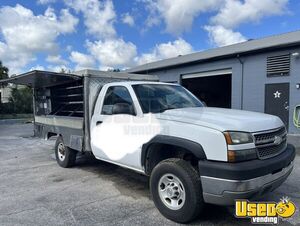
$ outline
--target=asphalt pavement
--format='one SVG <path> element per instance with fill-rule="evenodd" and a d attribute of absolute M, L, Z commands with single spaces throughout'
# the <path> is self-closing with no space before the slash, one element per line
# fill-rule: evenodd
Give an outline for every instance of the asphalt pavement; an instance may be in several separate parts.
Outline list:
<path fill-rule="evenodd" d="M 65 169 L 58 166 L 54 157 L 54 139 L 46 141 L 32 136 L 32 124 L 12 124 L 10 125 L 0 125 L 0 225 L 9 225 L 13 226 L 22 225 L 105 225 L 177 225 L 162 216 L 155 207 L 151 199 L 147 177 L 111 164 L 95 160 L 88 156 L 79 156 L 76 167 Z M 265 196 L 263 200 L 277 201 L 284 196 L 288 196 L 298 207 L 297 213 L 291 218 L 286 221 L 280 221 L 280 225 L 300 225 L 299 209 L 300 205 L 300 155 L 298 151 L 293 172 L 284 184 L 273 192 Z M 249 219 L 238 219 L 233 216 L 234 208 L 207 205 L 198 219 L 189 225 L 251 225 Z"/>

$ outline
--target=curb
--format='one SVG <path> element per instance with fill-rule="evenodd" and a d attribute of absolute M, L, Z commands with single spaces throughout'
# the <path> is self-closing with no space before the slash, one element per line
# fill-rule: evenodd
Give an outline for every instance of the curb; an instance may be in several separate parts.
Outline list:
<path fill-rule="evenodd" d="M 7 125 L 14 124 L 18 124 L 22 123 L 21 124 L 30 122 L 31 124 L 32 120 L 31 118 L 26 118 L 24 119 L 4 119 L 0 120 L 0 125 Z"/>

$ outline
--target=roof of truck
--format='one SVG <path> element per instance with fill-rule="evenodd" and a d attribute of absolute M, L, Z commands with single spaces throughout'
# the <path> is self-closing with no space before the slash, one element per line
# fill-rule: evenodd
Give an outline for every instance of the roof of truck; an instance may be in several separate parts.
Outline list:
<path fill-rule="evenodd" d="M 82 70 L 74 72 L 73 73 L 74 75 L 81 76 L 97 77 L 110 78 L 116 78 L 132 80 L 140 80 L 153 81 L 157 81 L 159 80 L 157 76 L 153 75 L 138 74 L 134 73 L 124 72 L 104 71 L 88 69 L 84 69 L 86 70 Z"/>
<path fill-rule="evenodd" d="M 0 80 L 0 84 L 3 83 L 11 83 L 25 85 L 35 88 L 49 87 L 63 84 L 68 83 L 82 79 L 83 77 L 104 78 L 120 79 L 125 80 L 154 81 L 158 81 L 158 77 L 151 75 L 146 75 L 134 74 L 123 72 L 108 72 L 96 70 L 90 70 L 86 69 L 88 70 L 83 70 L 70 73 L 61 73 L 35 70 L 8 78 L 9 79 Z"/>
<path fill-rule="evenodd" d="M 155 84 L 168 85 L 172 85 L 176 86 L 177 84 L 177 86 L 180 84 L 176 83 L 168 83 L 164 82 L 152 81 L 121 81 L 117 82 L 112 82 L 108 84 L 116 86 L 119 85 L 125 85 L 123 84 L 130 85 L 138 85 L 147 84 L 145 85 L 150 84 Z"/>

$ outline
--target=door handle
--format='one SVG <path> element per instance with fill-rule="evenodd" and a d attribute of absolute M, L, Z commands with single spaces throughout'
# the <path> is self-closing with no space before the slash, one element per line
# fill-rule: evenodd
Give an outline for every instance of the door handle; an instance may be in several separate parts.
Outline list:
<path fill-rule="evenodd" d="M 99 125 L 103 123 L 103 121 L 98 121 L 97 120 L 96 125 Z"/>
<path fill-rule="evenodd" d="M 284 105 L 285 110 L 289 110 L 289 107 L 288 102 L 285 102 Z"/>

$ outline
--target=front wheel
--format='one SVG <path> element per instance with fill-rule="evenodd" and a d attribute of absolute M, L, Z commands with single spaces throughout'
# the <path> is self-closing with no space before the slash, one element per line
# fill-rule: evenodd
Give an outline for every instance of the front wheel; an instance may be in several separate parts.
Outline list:
<path fill-rule="evenodd" d="M 158 164 L 152 171 L 150 179 L 150 188 L 154 203 L 159 211 L 167 218 L 176 222 L 183 223 L 189 222 L 195 219 L 202 209 L 204 204 L 201 185 L 199 176 L 195 169 L 187 162 L 181 159 L 167 159 Z"/>
<path fill-rule="evenodd" d="M 56 160 L 59 165 L 64 168 L 73 167 L 71 166 L 75 165 L 76 157 L 77 152 L 74 150 L 66 146 L 65 145 L 61 136 L 59 136 L 56 141 L 55 148 L 55 152 Z"/>

